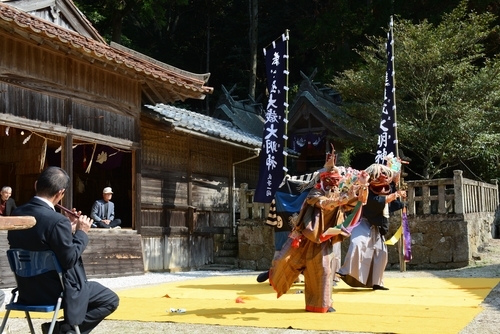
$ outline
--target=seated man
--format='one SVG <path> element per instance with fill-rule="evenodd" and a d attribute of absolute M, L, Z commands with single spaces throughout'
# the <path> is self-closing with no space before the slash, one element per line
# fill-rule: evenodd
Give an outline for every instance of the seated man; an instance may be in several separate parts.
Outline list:
<path fill-rule="evenodd" d="M 12 192 L 12 188 L 8 186 L 4 186 L 1 190 L 0 195 L 0 215 L 5 216 L 10 216 L 13 210 L 17 207 L 13 198 L 11 198 Z"/>
<path fill-rule="evenodd" d="M 121 220 L 115 218 L 114 207 L 114 203 L 110 201 L 113 193 L 111 187 L 105 187 L 103 190 L 103 199 L 95 201 L 92 207 L 90 216 L 94 221 L 92 227 L 103 228 L 108 228 L 120 229 Z"/>
<path fill-rule="evenodd" d="M 8 231 L 7 237 L 11 248 L 20 248 L 32 251 L 53 250 L 64 272 L 63 277 L 65 296 L 63 300 L 64 320 L 57 322 L 53 333 L 75 333 L 71 325 L 78 325 L 82 334 L 90 333 L 101 321 L 117 309 L 119 302 L 119 298 L 114 292 L 97 282 L 88 281 L 83 264 L 82 255 L 89 242 L 88 232 L 92 222 L 90 218 L 77 212 L 77 215 L 64 215 L 56 212 L 54 206 L 61 201 L 70 185 L 70 179 L 67 173 L 59 167 L 49 167 L 40 174 L 35 184 L 36 195 L 27 203 L 19 207 L 13 212 L 13 216 L 33 216 L 36 220 L 36 225 L 29 229 Z M 18 301 L 22 303 L 41 305 L 55 303 L 62 290 L 59 280 L 59 275 L 52 271 L 33 277 L 18 277 L 19 294 Z M 42 332 L 46 334 L 50 328 L 50 323 L 42 323 Z"/>

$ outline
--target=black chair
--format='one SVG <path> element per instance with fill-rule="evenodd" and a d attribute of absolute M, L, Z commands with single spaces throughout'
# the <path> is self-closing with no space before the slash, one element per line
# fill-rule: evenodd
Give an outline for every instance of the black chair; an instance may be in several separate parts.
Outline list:
<path fill-rule="evenodd" d="M 10 266 L 17 280 L 17 276 L 24 277 L 33 277 L 51 271 L 56 271 L 60 279 L 61 287 L 64 291 L 64 287 L 62 276 L 62 269 L 55 255 L 52 251 L 30 251 L 19 249 L 11 249 L 7 251 L 7 255 Z M 54 312 L 48 333 L 52 334 L 56 324 L 58 313 L 61 308 L 62 300 L 65 294 L 63 290 L 54 304 L 46 305 L 32 305 L 17 303 L 17 297 L 19 288 L 17 287 L 12 290 L 12 296 L 10 302 L 5 305 L 6 312 L 0 328 L 0 333 L 2 333 L 6 325 L 9 315 L 12 310 L 20 311 L 24 311 L 28 322 L 31 334 L 36 334 L 33 325 L 29 312 Z M 80 334 L 78 326 L 74 326 L 74 329 L 77 334 Z"/>

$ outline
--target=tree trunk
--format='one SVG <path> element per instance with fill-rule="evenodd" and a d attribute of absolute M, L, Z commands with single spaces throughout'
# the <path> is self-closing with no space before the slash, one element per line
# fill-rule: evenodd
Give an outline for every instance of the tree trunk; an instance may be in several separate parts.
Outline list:
<path fill-rule="evenodd" d="M 119 14 L 121 13 L 117 13 L 113 20 L 112 27 L 112 41 L 121 44 L 122 29 L 123 23 L 123 17 Z"/>
<path fill-rule="evenodd" d="M 250 55 L 250 65 L 249 88 L 249 95 L 253 100 L 255 97 L 256 84 L 257 66 L 257 52 L 258 30 L 258 0 L 249 0 L 249 14 L 250 24 L 249 33 Z"/>

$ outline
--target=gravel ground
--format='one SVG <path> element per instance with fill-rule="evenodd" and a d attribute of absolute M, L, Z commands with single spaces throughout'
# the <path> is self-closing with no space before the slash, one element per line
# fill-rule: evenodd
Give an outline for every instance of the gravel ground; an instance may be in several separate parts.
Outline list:
<path fill-rule="evenodd" d="M 313 333 L 322 334 L 363 334 L 363 333 L 328 331 L 315 331 L 287 329 L 203 325 L 170 323 L 104 320 L 92 333 L 96 334 L 112 334 L 116 333 L 125 334 L 139 334 L 143 333 L 154 334 L 174 333 L 187 334 L 225 333 L 238 334 L 309 334 Z M 430 271 L 386 271 L 385 277 L 471 277 L 494 278 L 500 278 L 500 239 L 492 239 L 483 251 L 475 255 L 475 262 L 468 267 L 452 270 Z M 116 278 L 94 279 L 115 291 L 127 288 L 151 285 L 210 276 L 233 275 L 242 275 L 257 274 L 256 272 L 244 271 L 219 272 L 213 271 L 199 271 L 197 272 L 173 273 L 148 273 L 144 275 Z M 498 284 L 487 297 L 482 304 L 484 310 L 465 328 L 459 334 L 491 334 L 500 332 L 500 284 Z M 20 334 L 29 333 L 26 320 L 22 319 L 10 318 L 8 322 L 8 329 L 6 333 L 13 334 Z M 35 330 L 40 331 L 40 325 L 45 320 L 33 319 Z M 5 290 L 6 296 L 10 296 L 10 290 Z"/>

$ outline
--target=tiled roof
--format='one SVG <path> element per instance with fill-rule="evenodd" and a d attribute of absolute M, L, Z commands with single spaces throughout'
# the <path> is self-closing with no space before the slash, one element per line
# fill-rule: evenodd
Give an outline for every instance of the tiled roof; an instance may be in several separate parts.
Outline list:
<path fill-rule="evenodd" d="M 242 100 L 238 101 L 233 98 L 231 94 L 235 87 L 228 91 L 223 84 L 221 88 L 224 94 L 221 97 L 212 116 L 216 118 L 230 121 L 239 128 L 244 131 L 258 136 L 262 136 L 264 128 L 264 118 L 258 114 L 263 114 L 262 103 L 256 103 L 250 96 L 248 100 Z"/>
<path fill-rule="evenodd" d="M 257 148 L 261 146 L 261 138 L 241 130 L 228 121 L 218 119 L 191 111 L 163 104 L 158 104 L 154 106 L 146 105 L 146 107 L 152 110 L 161 116 L 162 120 L 169 123 L 180 131 L 185 130 L 207 136 L 241 145 L 248 146 L 251 148 Z"/>
<path fill-rule="evenodd" d="M 27 34 L 39 35 L 50 40 L 55 44 L 62 44 L 83 55 L 109 63 L 113 63 L 117 66 L 132 69 L 138 73 L 157 81 L 167 82 L 171 84 L 199 94 L 209 94 L 213 91 L 212 87 L 204 86 L 205 81 L 186 76 L 171 69 L 167 69 L 120 50 L 113 48 L 108 45 L 84 36 L 76 32 L 64 28 L 53 23 L 31 15 L 16 8 L 0 2 L 0 26 L 6 26 L 8 30 L 12 30 L 12 21 L 17 25 L 16 29 L 24 32 L 23 37 Z"/>

